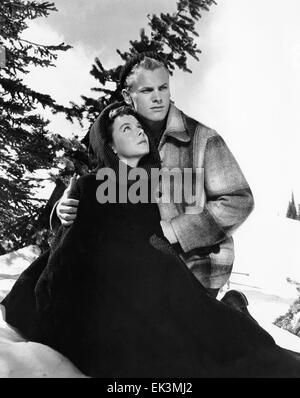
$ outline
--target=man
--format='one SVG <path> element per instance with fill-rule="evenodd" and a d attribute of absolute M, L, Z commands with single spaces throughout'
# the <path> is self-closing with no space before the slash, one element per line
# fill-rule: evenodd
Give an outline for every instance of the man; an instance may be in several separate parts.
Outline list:
<path fill-rule="evenodd" d="M 158 203 L 161 216 L 161 225 L 165 236 L 176 249 L 182 259 L 211 295 L 216 297 L 220 289 L 227 281 L 231 273 L 234 257 L 232 234 L 238 226 L 242 224 L 253 209 L 254 202 L 251 191 L 236 161 L 221 137 L 213 130 L 187 116 L 174 105 L 170 100 L 169 72 L 159 57 L 152 53 L 142 53 L 131 58 L 124 67 L 120 79 L 122 91 L 125 102 L 133 107 L 141 117 L 144 124 L 148 128 L 158 147 L 163 167 L 195 170 L 197 168 L 203 171 L 202 185 L 196 205 L 191 207 L 189 203 Z M 76 207 L 79 202 L 67 198 L 67 191 L 56 207 L 56 213 L 63 225 L 70 225 L 76 217 Z M 246 312 L 247 300 L 240 292 L 232 291 L 226 294 L 222 300 Z"/>

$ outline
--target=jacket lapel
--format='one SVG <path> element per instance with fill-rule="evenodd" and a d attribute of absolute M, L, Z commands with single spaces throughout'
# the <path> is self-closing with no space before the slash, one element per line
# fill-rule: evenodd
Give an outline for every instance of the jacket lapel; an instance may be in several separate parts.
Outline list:
<path fill-rule="evenodd" d="M 181 142 L 190 142 L 191 138 L 185 125 L 181 111 L 176 108 L 174 104 L 171 103 L 168 115 L 167 124 L 159 145 L 159 151 L 169 136 Z"/>

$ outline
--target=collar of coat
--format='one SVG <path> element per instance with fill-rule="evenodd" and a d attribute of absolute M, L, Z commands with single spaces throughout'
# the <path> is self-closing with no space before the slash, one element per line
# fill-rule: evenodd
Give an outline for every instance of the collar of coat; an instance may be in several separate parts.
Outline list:
<path fill-rule="evenodd" d="M 183 142 L 189 142 L 191 139 L 191 137 L 188 130 L 185 122 L 184 115 L 172 102 L 168 113 L 166 128 L 163 137 L 172 137 L 177 140 Z"/>

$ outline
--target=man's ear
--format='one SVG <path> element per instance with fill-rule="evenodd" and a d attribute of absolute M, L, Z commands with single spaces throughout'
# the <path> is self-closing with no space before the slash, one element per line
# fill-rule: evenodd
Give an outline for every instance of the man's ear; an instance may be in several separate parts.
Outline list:
<path fill-rule="evenodd" d="M 131 106 L 133 105 L 132 100 L 132 99 L 128 90 L 126 89 L 122 89 L 122 95 L 126 104 Z"/>

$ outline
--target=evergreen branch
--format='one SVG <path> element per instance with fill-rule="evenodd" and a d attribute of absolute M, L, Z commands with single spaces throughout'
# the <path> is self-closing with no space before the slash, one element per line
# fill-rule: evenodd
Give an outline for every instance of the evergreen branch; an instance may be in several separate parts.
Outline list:
<path fill-rule="evenodd" d="M 31 45 L 44 48 L 48 50 L 54 50 L 54 51 L 58 50 L 62 51 L 66 51 L 69 49 L 73 48 L 73 47 L 69 45 L 65 45 L 64 43 L 60 43 L 59 45 L 45 45 L 33 42 L 23 39 L 19 38 L 18 40 L 21 42 L 25 42 Z"/>

